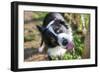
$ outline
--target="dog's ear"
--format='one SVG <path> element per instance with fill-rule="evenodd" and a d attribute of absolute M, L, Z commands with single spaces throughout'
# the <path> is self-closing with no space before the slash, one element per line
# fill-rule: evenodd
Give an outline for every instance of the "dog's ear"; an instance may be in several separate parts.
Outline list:
<path fill-rule="evenodd" d="M 38 25 L 36 26 L 39 31 L 42 32 L 43 32 L 43 27 L 42 27 Z"/>

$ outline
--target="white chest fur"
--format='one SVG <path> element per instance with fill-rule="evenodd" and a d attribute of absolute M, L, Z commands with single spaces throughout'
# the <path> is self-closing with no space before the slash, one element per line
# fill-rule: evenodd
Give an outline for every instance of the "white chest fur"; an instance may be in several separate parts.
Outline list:
<path fill-rule="evenodd" d="M 48 48 L 48 52 L 49 56 L 56 56 L 54 57 L 59 56 L 63 56 L 66 51 L 67 50 L 59 46 L 56 47 L 52 48 Z"/>

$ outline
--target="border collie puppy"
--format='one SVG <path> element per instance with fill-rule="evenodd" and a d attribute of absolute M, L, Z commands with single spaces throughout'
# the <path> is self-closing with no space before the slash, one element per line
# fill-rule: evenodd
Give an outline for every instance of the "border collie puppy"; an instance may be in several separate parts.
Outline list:
<path fill-rule="evenodd" d="M 50 12 L 52 13 L 48 13 L 44 19 L 43 24 L 42 26 L 37 26 L 37 27 L 41 33 L 42 37 L 42 41 L 41 46 L 39 49 L 39 52 L 42 52 L 45 47 L 46 49 L 46 51 L 50 60 L 53 58 L 51 57 L 57 57 L 55 58 L 61 59 L 61 58 L 66 52 L 71 51 L 72 51 L 74 47 L 73 40 L 72 32 L 71 28 L 67 22 L 65 20 L 63 16 L 63 14 L 54 12 Z"/>

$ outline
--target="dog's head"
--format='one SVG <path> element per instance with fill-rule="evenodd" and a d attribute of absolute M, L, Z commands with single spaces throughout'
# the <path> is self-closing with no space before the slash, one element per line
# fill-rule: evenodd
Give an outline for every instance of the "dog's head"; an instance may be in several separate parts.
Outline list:
<path fill-rule="evenodd" d="M 70 50 L 68 49 L 73 49 L 74 46 L 73 41 L 72 31 L 71 28 L 67 22 L 65 21 L 63 16 L 61 15 L 63 14 L 57 13 L 49 13 L 44 20 L 43 26 L 39 27 L 41 26 L 37 26 L 40 31 L 42 34 L 43 39 L 46 45 L 48 45 L 50 47 L 54 47 L 60 45 L 61 47 Z"/>

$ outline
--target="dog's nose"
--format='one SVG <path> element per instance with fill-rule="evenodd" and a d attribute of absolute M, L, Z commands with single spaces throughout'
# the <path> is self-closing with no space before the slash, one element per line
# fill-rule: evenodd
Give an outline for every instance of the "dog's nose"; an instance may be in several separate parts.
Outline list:
<path fill-rule="evenodd" d="M 62 45 L 64 45 L 64 46 L 68 44 L 68 40 L 67 39 L 63 39 Z"/>

